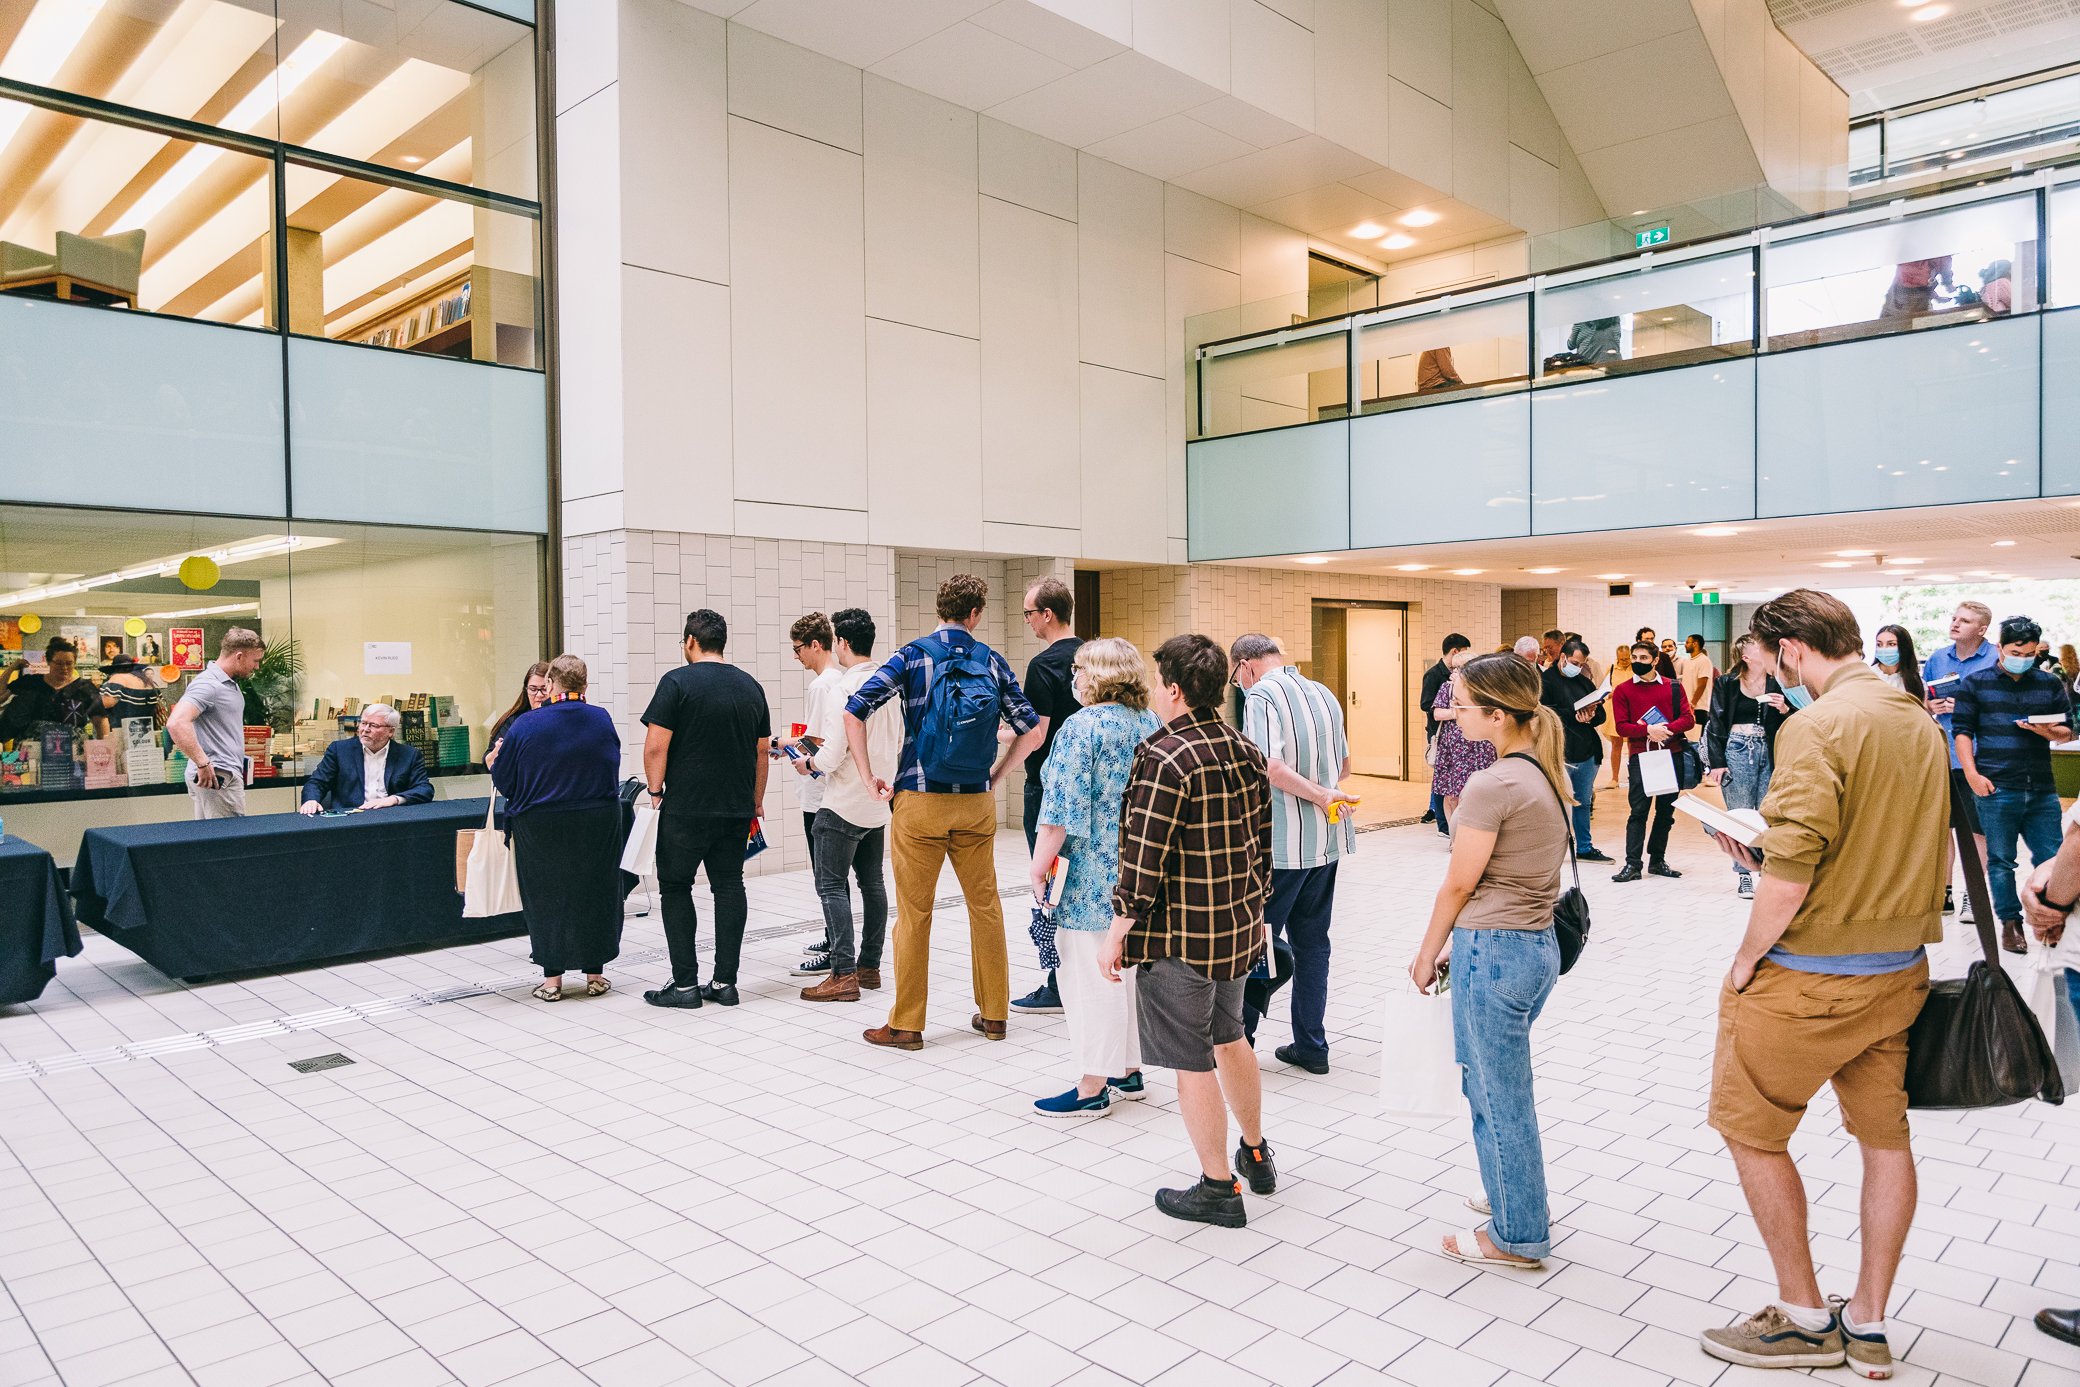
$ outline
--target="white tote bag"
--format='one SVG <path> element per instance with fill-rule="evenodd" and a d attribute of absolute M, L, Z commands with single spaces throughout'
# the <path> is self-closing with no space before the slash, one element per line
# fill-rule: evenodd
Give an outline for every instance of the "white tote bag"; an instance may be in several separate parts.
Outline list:
<path fill-rule="evenodd" d="M 2053 1053 L 2061 1077 L 2070 1092 L 2080 1092 L 2080 1038 L 2080 1016 L 2076 1016 L 2067 991 L 2065 968 L 2058 951 L 2037 941 L 2033 931 L 2025 929 L 2029 955 L 2022 967 L 2023 991 Z"/>
<path fill-rule="evenodd" d="M 1383 1110 L 1390 1115 L 1429 1118 L 1460 1116 L 1467 1112 L 1462 1090 L 1461 1068 L 1455 1059 L 1450 993 L 1422 994 L 1406 989 L 1389 992 L 1382 1022 L 1381 1097 Z"/>
<path fill-rule="evenodd" d="M 1655 796 L 1678 793 L 1679 788 L 1672 752 L 1663 748 L 1635 754 L 1634 759 L 1635 772 L 1646 795 Z"/>
<path fill-rule="evenodd" d="M 655 856 L 658 822 L 657 812 L 646 800 L 634 806 L 631 828 L 620 859 L 620 869 L 638 877 L 655 876 Z"/>
<path fill-rule="evenodd" d="M 475 835 L 467 862 L 463 909 L 463 918 L 485 918 L 519 912 L 522 904 L 514 854 L 503 833 L 495 828 L 495 795 L 487 808 L 486 827 Z"/>

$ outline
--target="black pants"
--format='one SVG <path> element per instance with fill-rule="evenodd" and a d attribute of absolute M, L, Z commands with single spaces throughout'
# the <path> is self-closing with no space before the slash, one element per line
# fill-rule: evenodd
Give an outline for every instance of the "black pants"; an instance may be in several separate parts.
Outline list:
<path fill-rule="evenodd" d="M 1293 1049 L 1310 1058 L 1327 1059 L 1329 1047 L 1324 1024 L 1331 953 L 1330 930 L 1338 863 L 1303 869 L 1274 869 L 1271 874 L 1272 889 L 1264 911 L 1275 939 L 1283 938 L 1293 952 L 1294 964 L 1290 1000 Z M 1244 1011 L 1245 1036 L 1253 1045 L 1260 1013 L 1248 1004 L 1246 991 Z"/>
<path fill-rule="evenodd" d="M 673 987 L 694 987 L 699 979 L 697 940 L 698 920 L 691 887 L 696 873 L 704 869 L 715 903 L 715 956 L 711 979 L 716 985 L 736 983 L 742 942 L 748 918 L 748 903 L 742 877 L 748 821 L 740 818 L 697 817 L 664 815 L 659 819 L 656 861 L 664 929 L 671 959 Z"/>
<path fill-rule="evenodd" d="M 826 922 L 827 945 L 833 974 L 845 974 L 860 969 L 879 970 L 886 936 L 888 904 L 883 868 L 886 827 L 861 828 L 826 808 L 817 814 L 814 841 L 814 879 Z M 848 875 L 859 883 L 863 917 L 856 958 L 854 951 L 853 917 Z"/>
<path fill-rule="evenodd" d="M 1626 864 L 1635 868 L 1641 865 L 1643 840 L 1649 861 L 1663 861 L 1675 811 L 1675 793 L 1649 797 L 1642 788 L 1637 756 L 1632 760 L 1628 782 L 1629 814 L 1626 832 Z M 1653 816 L 1651 833 L 1647 832 L 1647 820 L 1651 808 Z"/>

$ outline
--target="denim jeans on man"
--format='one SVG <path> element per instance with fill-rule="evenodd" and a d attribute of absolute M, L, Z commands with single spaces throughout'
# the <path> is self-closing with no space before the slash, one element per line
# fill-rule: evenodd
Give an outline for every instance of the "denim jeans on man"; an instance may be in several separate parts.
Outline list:
<path fill-rule="evenodd" d="M 1996 786 L 1994 794 L 1977 798 L 1977 809 L 1987 846 L 1988 870 L 1996 917 L 2003 921 L 2019 919 L 2022 913 L 2015 883 L 2019 838 L 2028 845 L 2034 866 L 2049 863 L 2061 845 L 2061 804 L 2054 786 L 2047 784 L 2024 787 Z"/>
<path fill-rule="evenodd" d="M 1462 1087 L 1471 1109 L 1473 1141 L 1483 1186 L 1494 1212 L 1484 1230 L 1498 1250 L 1522 1257 L 1543 1258 L 1550 1250 L 1550 1221 L 1540 1133 L 1534 1104 L 1530 1030 L 1558 978 L 1559 952 L 1553 929 L 1454 928 L 1450 960 L 1450 986 L 1456 1059 L 1463 1067 Z"/>
<path fill-rule="evenodd" d="M 1720 787 L 1725 805 L 1728 809 L 1743 808 L 1758 809 L 1770 789 L 1773 767 L 1766 739 L 1760 734 L 1730 733 L 1725 744 L 1726 772 Z M 1744 880 L 1749 872 L 1736 862 L 1732 869 Z"/>
<path fill-rule="evenodd" d="M 879 969 L 886 934 L 888 902 L 883 871 L 886 827 L 861 828 L 827 808 L 817 811 L 813 841 L 814 882 L 823 908 L 832 973 L 840 975 L 860 969 Z M 858 879 L 863 917 L 856 956 L 849 876 Z"/>
<path fill-rule="evenodd" d="M 1572 810 L 1572 829 L 1577 853 L 1593 851 L 1592 814 L 1597 778 L 1601 765 L 1598 761 L 1586 760 L 1580 762 L 1568 763 L 1566 767 L 1571 789 L 1576 802 Z"/>
<path fill-rule="evenodd" d="M 749 822 L 740 818 L 664 815 L 659 816 L 656 855 L 661 909 L 672 969 L 672 986 L 684 989 L 698 984 L 698 915 L 691 895 L 695 873 L 705 870 L 715 905 L 715 953 L 712 983 L 735 985 L 749 908 L 742 875 Z"/>
<path fill-rule="evenodd" d="M 1330 934 L 1337 861 L 1319 867 L 1271 871 L 1272 887 L 1265 911 L 1274 939 L 1284 938 L 1294 955 L 1290 1000 L 1293 1047 L 1304 1058 L 1326 1061 L 1328 1054 L 1325 1017 L 1331 951 Z M 1244 1004 L 1245 1037 L 1253 1044 L 1260 1014 Z"/>

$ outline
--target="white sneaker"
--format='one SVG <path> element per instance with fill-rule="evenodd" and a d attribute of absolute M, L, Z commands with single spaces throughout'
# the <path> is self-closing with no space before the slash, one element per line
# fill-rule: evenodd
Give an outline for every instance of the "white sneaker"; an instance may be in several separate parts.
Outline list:
<path fill-rule="evenodd" d="M 1737 890 L 1737 895 L 1743 899 L 1752 899 L 1754 895 L 1753 879 L 1751 875 L 1744 875 L 1739 878 Z"/>

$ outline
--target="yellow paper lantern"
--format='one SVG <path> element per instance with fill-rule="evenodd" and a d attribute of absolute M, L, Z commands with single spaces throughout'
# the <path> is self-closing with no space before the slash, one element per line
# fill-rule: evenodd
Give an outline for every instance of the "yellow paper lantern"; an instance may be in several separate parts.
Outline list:
<path fill-rule="evenodd" d="M 35 634 L 41 630 L 43 623 L 41 617 L 33 613 L 26 613 L 19 618 L 18 627 L 24 634 Z"/>
<path fill-rule="evenodd" d="M 147 629 L 147 623 L 140 617 L 131 617 L 124 624 L 124 630 L 127 635 L 133 637 L 138 637 L 143 635 Z"/>
<path fill-rule="evenodd" d="M 217 562 L 205 556 L 192 555 L 182 561 L 178 570 L 178 577 L 187 588 L 198 591 L 207 590 L 215 586 L 219 580 L 220 570 Z"/>

